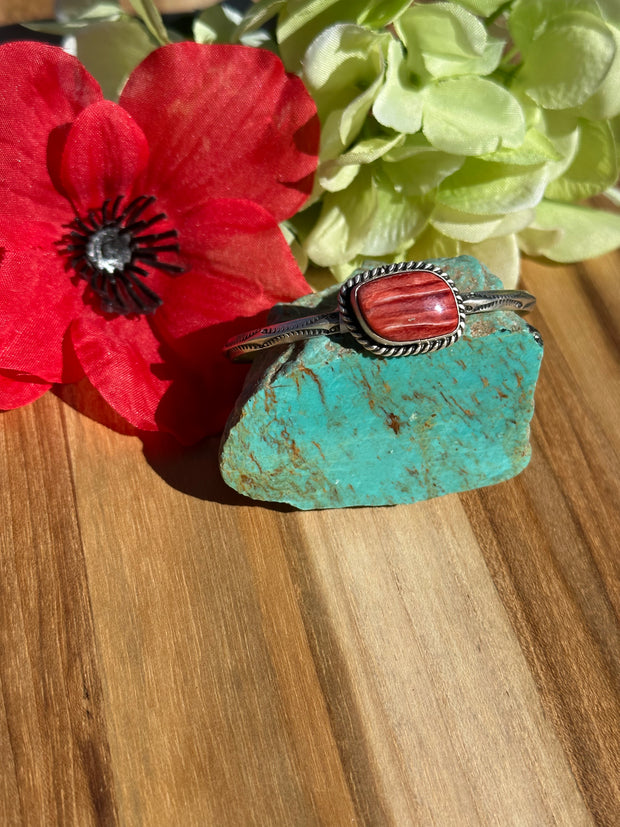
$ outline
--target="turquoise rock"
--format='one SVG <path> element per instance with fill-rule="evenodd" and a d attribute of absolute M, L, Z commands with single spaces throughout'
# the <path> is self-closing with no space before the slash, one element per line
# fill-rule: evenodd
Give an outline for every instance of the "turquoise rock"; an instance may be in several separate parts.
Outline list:
<path fill-rule="evenodd" d="M 516 476 L 530 459 L 529 426 L 534 407 L 534 392 L 542 355 L 541 339 L 522 317 L 506 310 L 470 316 L 464 335 L 457 343 L 443 350 L 417 356 L 382 359 L 360 350 L 348 336 L 314 338 L 262 352 L 251 367 L 241 396 L 227 424 L 220 448 L 220 469 L 226 484 L 254 500 L 286 502 L 302 510 L 354 506 L 373 506 L 415 502 L 440 495 L 487 486 Z M 437 259 L 436 263 L 450 274 L 460 291 L 501 288 L 501 282 L 476 260 L 465 256 L 454 259 Z M 331 310 L 335 305 L 336 287 L 273 309 L 270 323 L 300 315 L 300 308 Z"/>

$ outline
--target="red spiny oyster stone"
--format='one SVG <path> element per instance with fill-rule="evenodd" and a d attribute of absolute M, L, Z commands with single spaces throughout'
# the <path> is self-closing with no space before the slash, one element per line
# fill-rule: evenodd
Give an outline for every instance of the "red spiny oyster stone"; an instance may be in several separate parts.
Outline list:
<path fill-rule="evenodd" d="M 453 291 L 441 277 L 429 271 L 411 271 L 378 278 L 359 285 L 356 294 L 356 300 L 361 318 L 372 332 L 383 339 L 396 343 L 415 342 L 429 338 L 446 336 L 454 333 L 459 324 L 459 312 Z"/>

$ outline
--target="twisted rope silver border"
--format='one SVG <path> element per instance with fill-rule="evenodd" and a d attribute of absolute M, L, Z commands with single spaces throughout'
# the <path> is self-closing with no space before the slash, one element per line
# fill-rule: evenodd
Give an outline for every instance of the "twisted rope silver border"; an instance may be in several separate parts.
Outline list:
<path fill-rule="evenodd" d="M 342 326 L 367 350 L 382 357 L 395 357 L 416 355 L 441 349 L 452 345 L 462 336 L 466 322 L 465 308 L 461 295 L 451 278 L 437 266 L 427 261 L 409 261 L 388 265 L 381 265 L 365 271 L 357 272 L 342 285 L 338 294 L 338 306 Z M 434 337 L 403 345 L 390 344 L 377 337 L 372 337 L 363 330 L 350 304 L 350 293 L 357 285 L 386 276 L 414 270 L 431 272 L 439 277 L 450 287 L 455 299 L 459 316 L 458 324 L 454 332 L 446 336 Z"/>

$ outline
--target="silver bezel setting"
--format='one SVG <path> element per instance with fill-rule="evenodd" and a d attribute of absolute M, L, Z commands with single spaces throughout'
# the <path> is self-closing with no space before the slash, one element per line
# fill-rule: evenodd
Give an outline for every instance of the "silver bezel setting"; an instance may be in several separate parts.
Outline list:
<path fill-rule="evenodd" d="M 464 331 L 466 320 L 465 308 L 461 295 L 451 278 L 436 265 L 426 261 L 410 261 L 387 265 L 381 265 L 367 270 L 354 273 L 342 286 L 338 295 L 338 304 L 342 328 L 354 337 L 362 347 L 376 355 L 388 357 L 415 355 L 445 348 L 458 341 Z M 428 271 L 441 278 L 450 288 L 455 299 L 459 318 L 455 331 L 447 335 L 408 342 L 390 341 L 379 336 L 366 325 L 360 313 L 356 313 L 355 293 L 360 285 L 388 276 L 405 273 L 411 271 Z"/>

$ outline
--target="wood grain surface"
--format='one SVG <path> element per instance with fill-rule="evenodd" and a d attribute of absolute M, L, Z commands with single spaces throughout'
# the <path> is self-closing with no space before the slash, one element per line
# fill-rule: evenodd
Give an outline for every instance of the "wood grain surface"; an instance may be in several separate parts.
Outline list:
<path fill-rule="evenodd" d="M 95 0 L 0 0 L 0 25 L 15 24 L 26 21 L 50 19 L 54 18 L 56 11 L 70 12 L 74 10 L 86 9 L 95 4 Z M 163 13 L 177 13 L 202 9 L 216 4 L 220 0 L 154 0 L 156 6 Z M 120 0 L 121 6 L 128 12 L 134 11 L 130 0 Z"/>
<path fill-rule="evenodd" d="M 0 0 L 0 25 L 15 24 L 25 21 L 39 19 L 50 19 L 54 17 L 55 5 L 55 0 Z"/>
<path fill-rule="evenodd" d="M 409 506 L 302 513 L 248 502 L 224 487 L 217 475 L 216 439 L 192 450 L 161 454 L 80 415 L 51 393 L 29 407 L 0 415 L 0 818 L 3 825 L 564 825 L 620 824 L 619 430 L 620 254 L 561 268 L 526 261 L 522 283 L 540 299 L 532 321 L 542 332 L 546 347 L 532 431 L 533 461 L 518 478 L 495 487 Z"/>

